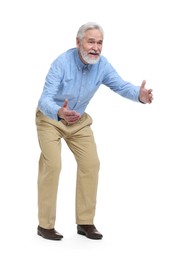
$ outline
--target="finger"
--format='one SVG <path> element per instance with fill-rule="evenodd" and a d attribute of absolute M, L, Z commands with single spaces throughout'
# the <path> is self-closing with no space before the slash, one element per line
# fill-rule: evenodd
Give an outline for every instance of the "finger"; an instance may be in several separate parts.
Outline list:
<path fill-rule="evenodd" d="M 141 86 L 141 88 L 145 88 L 146 80 L 143 80 Z"/>
<path fill-rule="evenodd" d="M 70 117 L 66 118 L 66 121 L 69 123 L 73 123 L 77 122 L 80 118 L 81 117 Z"/>
<path fill-rule="evenodd" d="M 68 117 L 76 116 L 79 115 L 76 111 L 72 110 L 69 110 L 65 112 L 65 115 Z"/>
<path fill-rule="evenodd" d="M 75 117 L 77 118 L 73 118 L 69 119 L 68 123 L 69 122 L 75 122 L 79 120 L 79 117 Z"/>
<path fill-rule="evenodd" d="M 75 114 L 70 113 L 66 115 L 67 120 L 70 121 L 78 120 L 81 116 L 81 115 L 77 113 Z"/>
<path fill-rule="evenodd" d="M 68 99 L 65 99 L 63 106 L 63 108 L 68 108 Z"/>
<path fill-rule="evenodd" d="M 148 92 L 149 93 L 151 94 L 153 90 L 151 89 L 149 89 Z"/>

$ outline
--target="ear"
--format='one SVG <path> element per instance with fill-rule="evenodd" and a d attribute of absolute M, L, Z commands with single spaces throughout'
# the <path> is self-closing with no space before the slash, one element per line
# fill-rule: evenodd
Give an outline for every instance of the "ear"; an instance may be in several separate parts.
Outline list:
<path fill-rule="evenodd" d="M 78 49 L 80 46 L 80 39 L 78 38 L 76 38 L 76 45 Z"/>

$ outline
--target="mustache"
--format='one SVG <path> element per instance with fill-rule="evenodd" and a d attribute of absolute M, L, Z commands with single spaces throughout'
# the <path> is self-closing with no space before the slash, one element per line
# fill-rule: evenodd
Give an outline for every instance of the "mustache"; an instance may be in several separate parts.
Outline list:
<path fill-rule="evenodd" d="M 99 55 L 101 53 L 98 51 L 94 51 L 92 50 L 88 52 L 88 54 Z"/>

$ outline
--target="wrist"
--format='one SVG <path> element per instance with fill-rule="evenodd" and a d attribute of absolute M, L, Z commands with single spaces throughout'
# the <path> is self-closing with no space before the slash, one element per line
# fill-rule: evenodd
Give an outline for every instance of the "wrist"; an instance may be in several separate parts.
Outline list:
<path fill-rule="evenodd" d="M 57 114 L 58 120 L 64 119 L 63 118 L 62 114 L 61 109 L 57 111 L 59 112 Z"/>
<path fill-rule="evenodd" d="M 145 104 L 145 102 L 141 101 L 140 97 L 138 97 L 138 101 L 143 104 Z"/>

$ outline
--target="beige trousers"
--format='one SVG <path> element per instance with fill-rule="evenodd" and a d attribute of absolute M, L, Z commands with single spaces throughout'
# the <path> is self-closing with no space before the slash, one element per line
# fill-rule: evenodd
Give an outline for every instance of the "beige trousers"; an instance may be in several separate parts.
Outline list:
<path fill-rule="evenodd" d="M 80 120 L 73 125 L 69 125 L 63 120 L 59 121 L 53 120 L 45 116 L 37 109 L 36 116 L 36 122 L 39 144 L 41 151 L 39 162 L 38 179 L 38 212 L 39 224 L 41 227 L 49 229 L 54 228 L 56 219 L 57 190 L 58 190 L 59 177 L 61 169 L 61 138 L 64 138 L 68 146 L 73 153 L 77 163 L 76 199 L 75 211 L 77 224 L 93 224 L 95 214 L 98 179 L 98 174 L 100 165 L 93 133 L 91 129 L 92 119 L 87 113 L 84 113 Z"/>

